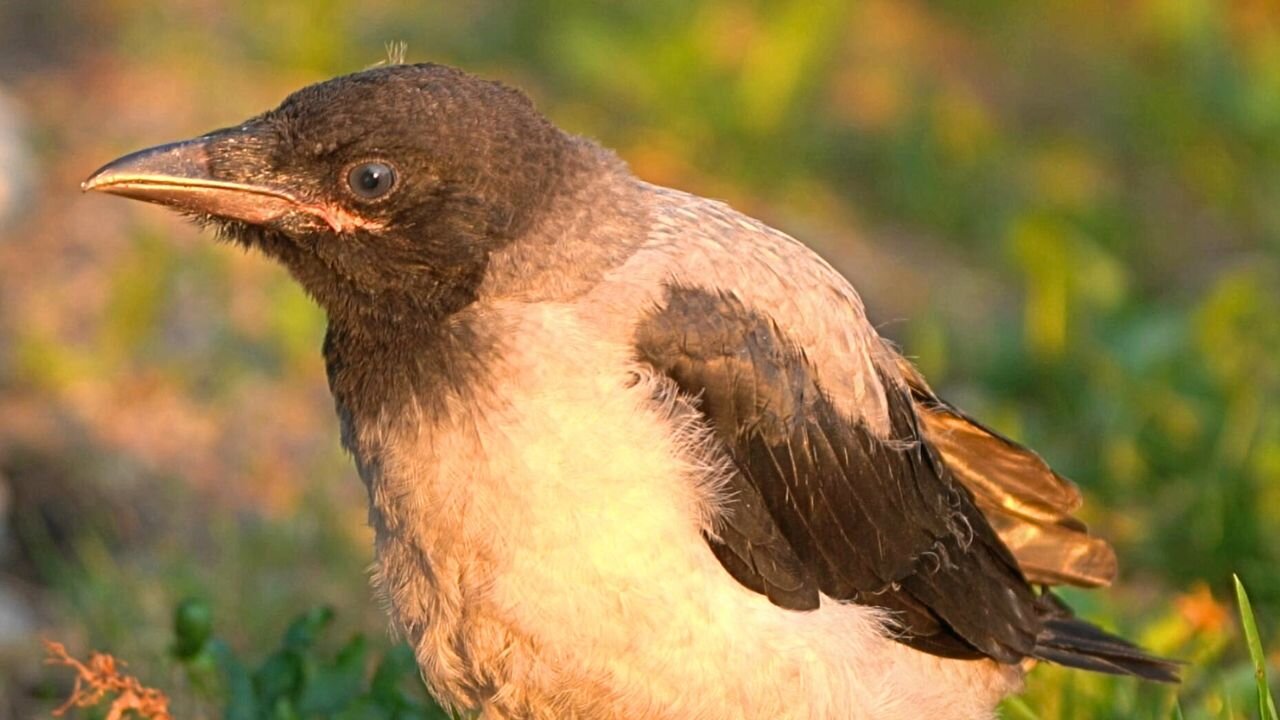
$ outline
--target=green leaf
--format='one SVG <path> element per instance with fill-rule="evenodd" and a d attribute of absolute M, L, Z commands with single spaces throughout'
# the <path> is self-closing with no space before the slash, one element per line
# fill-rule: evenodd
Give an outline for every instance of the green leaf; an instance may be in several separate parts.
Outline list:
<path fill-rule="evenodd" d="M 288 650 L 282 650 L 271 655 L 253 675 L 253 682 L 259 702 L 265 706 L 272 706 L 282 698 L 291 698 L 296 696 L 302 684 L 303 668 L 303 660 L 299 654 Z"/>
<path fill-rule="evenodd" d="M 448 712 L 438 705 L 432 697 L 426 709 L 425 718 L 428 720 L 456 720 L 456 716 Z"/>
<path fill-rule="evenodd" d="M 1261 720 L 1278 720 L 1277 711 L 1269 689 L 1266 672 L 1266 660 L 1252 607 L 1246 591 L 1238 575 L 1233 575 L 1243 628 L 1254 668 L 1255 679 L 1257 686 L 1259 711 Z"/>
<path fill-rule="evenodd" d="M 221 701 L 223 694 L 223 678 L 217 660 L 207 646 L 194 656 L 180 661 L 189 683 L 196 694 L 204 699 Z"/>
<path fill-rule="evenodd" d="M 176 609 L 174 615 L 174 625 L 175 643 L 172 651 L 176 657 L 182 660 L 190 660 L 202 651 L 212 632 L 212 612 L 207 602 L 197 599 L 189 599 L 182 602 Z"/>
<path fill-rule="evenodd" d="M 395 720 L 394 710 L 386 707 L 368 698 L 359 698 L 349 706 L 333 716 L 333 720 Z"/>
<path fill-rule="evenodd" d="M 208 651 L 212 655 L 222 674 L 226 691 L 226 708 L 223 716 L 225 720 L 258 720 L 258 705 L 251 676 L 245 667 L 223 641 L 216 639 L 208 643 Z"/>
<path fill-rule="evenodd" d="M 404 697 L 399 685 L 408 677 L 413 676 L 417 673 L 417 664 L 412 649 L 405 644 L 400 643 L 387 650 L 374 673 L 370 686 L 370 696 L 384 704 L 400 702 Z"/>
<path fill-rule="evenodd" d="M 307 669 L 298 704 L 299 711 L 305 716 L 331 714 L 344 709 L 360 695 L 363 686 L 367 652 L 367 642 L 362 635 L 357 634 L 340 651 L 331 665 L 313 666 L 303 666 Z"/>
<path fill-rule="evenodd" d="M 431 699 L 426 706 L 415 703 L 400 710 L 395 714 L 395 720 L 455 720 L 453 716 L 448 713 Z"/>
<path fill-rule="evenodd" d="M 305 716 L 294 705 L 292 701 L 286 697 L 281 697 L 276 699 L 270 716 L 270 720 L 300 720 Z"/>
<path fill-rule="evenodd" d="M 283 643 L 286 649 L 295 652 L 303 652 L 312 645 L 323 631 L 333 622 L 334 612 L 331 607 L 318 607 L 310 610 L 295 620 L 286 631 Z"/>

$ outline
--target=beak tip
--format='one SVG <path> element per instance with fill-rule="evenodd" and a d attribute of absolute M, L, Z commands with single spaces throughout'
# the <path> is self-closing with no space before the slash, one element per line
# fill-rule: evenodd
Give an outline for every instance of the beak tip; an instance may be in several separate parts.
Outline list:
<path fill-rule="evenodd" d="M 86 192 L 102 190 L 106 186 L 110 184 L 113 174 L 109 169 L 114 162 L 97 170 L 80 183 L 79 187 L 82 192 Z"/>

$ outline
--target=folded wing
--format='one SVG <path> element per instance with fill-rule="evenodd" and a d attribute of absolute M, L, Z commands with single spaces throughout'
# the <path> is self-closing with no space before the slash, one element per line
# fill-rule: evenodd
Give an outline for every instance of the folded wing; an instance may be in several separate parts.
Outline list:
<path fill-rule="evenodd" d="M 683 399 L 697 407 L 733 468 L 719 525 L 705 539 L 727 572 L 745 587 L 767 596 L 775 605 L 799 611 L 818 609 L 823 597 L 886 609 L 896 624 L 892 638 L 922 651 L 946 657 L 989 658 L 1011 664 L 1031 656 L 1080 668 L 1175 681 L 1177 667 L 1077 619 L 1047 591 L 1037 593 L 1020 565 L 1027 562 L 1039 578 L 1060 577 L 1086 584 L 1110 577 L 1106 562 L 1073 560 L 1051 545 L 1057 531 L 1085 549 L 1096 547 L 1069 513 L 1080 503 L 1076 490 L 1031 454 L 936 400 L 912 369 L 906 383 L 874 361 L 889 422 L 883 431 L 840 411 L 805 353 L 778 324 L 731 292 L 670 284 L 661 303 L 636 327 L 635 355 L 674 383 Z M 1007 536 L 1023 554 L 1010 553 Z"/>

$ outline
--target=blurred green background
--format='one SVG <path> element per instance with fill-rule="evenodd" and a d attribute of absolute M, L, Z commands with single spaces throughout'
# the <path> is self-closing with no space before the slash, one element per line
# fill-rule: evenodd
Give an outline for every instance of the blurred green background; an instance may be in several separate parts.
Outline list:
<path fill-rule="evenodd" d="M 169 611 L 182 596 L 207 597 L 229 642 L 250 658 L 273 646 L 289 618 L 317 604 L 333 604 L 344 630 L 385 638 L 385 622 L 364 580 L 371 554 L 362 487 L 341 451 L 318 350 L 325 320 L 280 269 L 211 240 L 159 208 L 79 194 L 77 185 L 93 168 L 123 152 L 237 123 L 303 85 L 379 62 L 387 41 L 407 41 L 409 61 L 441 61 L 521 86 L 560 125 L 617 149 L 641 178 L 728 201 L 811 244 L 856 283 L 882 332 L 900 342 L 948 398 L 1036 449 L 1086 490 L 1088 522 L 1117 545 L 1123 572 L 1115 589 L 1067 595 L 1084 614 L 1190 663 L 1179 691 L 1039 668 L 1008 717 L 1171 717 L 1177 695 L 1185 717 L 1252 717 L 1256 701 L 1228 587 L 1233 571 L 1249 586 L 1274 667 L 1280 654 L 1280 7 L 1274 0 L 996 0 L 489 2 L 121 0 L 0 0 L 0 718 L 43 714 L 59 688 L 40 663 L 39 635 L 116 653 L 148 681 L 172 692 L 178 717 L 213 717 L 166 661 Z"/>

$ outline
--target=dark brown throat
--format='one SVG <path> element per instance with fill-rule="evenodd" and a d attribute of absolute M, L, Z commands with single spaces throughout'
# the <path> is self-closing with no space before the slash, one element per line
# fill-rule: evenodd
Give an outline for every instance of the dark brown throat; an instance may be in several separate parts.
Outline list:
<path fill-rule="evenodd" d="M 497 352 L 497 334 L 487 329 L 474 311 L 466 308 L 431 326 L 416 328 L 398 335 L 375 333 L 331 320 L 324 341 L 323 350 L 329 386 L 342 427 L 342 444 L 363 465 L 379 462 L 383 449 L 377 440 L 399 423 L 440 423 L 459 402 L 468 405 L 473 394 L 483 388 L 488 369 Z M 410 433 L 416 428 L 403 428 Z"/>

